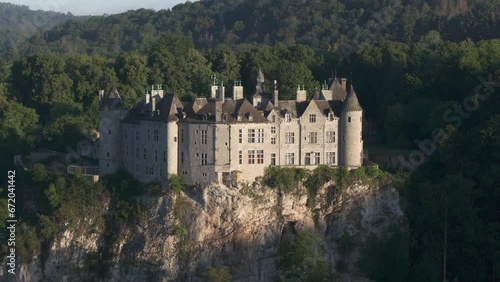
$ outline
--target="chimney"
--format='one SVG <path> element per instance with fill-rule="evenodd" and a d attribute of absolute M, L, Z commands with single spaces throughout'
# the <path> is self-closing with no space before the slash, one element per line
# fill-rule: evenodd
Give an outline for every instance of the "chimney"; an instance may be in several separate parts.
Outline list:
<path fill-rule="evenodd" d="M 341 85 L 345 91 L 347 91 L 347 87 L 346 89 L 347 83 L 347 78 L 341 78 Z"/>
<path fill-rule="evenodd" d="M 146 105 L 150 103 L 150 94 L 148 93 L 146 93 L 144 97 L 144 100 Z"/>
<path fill-rule="evenodd" d="M 153 97 L 151 97 L 151 102 L 150 100 L 151 108 L 151 114 L 153 115 L 156 110 L 156 101 L 154 100 L 157 100 Z"/>
<path fill-rule="evenodd" d="M 273 99 L 273 103 L 274 107 L 278 107 L 279 99 L 279 94 L 277 86 L 277 82 L 278 81 L 274 80 L 274 88 Z"/>
<path fill-rule="evenodd" d="M 211 87 L 211 95 L 210 97 L 214 99 L 217 97 L 218 87 L 219 86 L 213 85 Z"/>
<path fill-rule="evenodd" d="M 222 120 L 222 107 L 223 101 L 221 100 L 216 100 L 215 103 L 215 121 L 217 122 L 221 122 Z"/>
<path fill-rule="evenodd" d="M 305 86 L 303 85 L 299 85 L 297 91 L 297 95 L 296 100 L 299 101 L 306 101 L 307 93 L 305 89 Z"/>
<path fill-rule="evenodd" d="M 218 97 L 217 97 L 220 101 L 224 101 L 225 99 L 225 88 L 222 82 L 221 85 L 218 90 L 219 90 Z"/>
<path fill-rule="evenodd" d="M 243 87 L 241 85 L 241 81 L 236 81 L 234 86 L 233 87 L 233 100 L 238 100 L 243 99 Z"/>
<path fill-rule="evenodd" d="M 99 101 L 101 101 L 103 99 L 104 95 L 104 90 L 99 90 Z"/>

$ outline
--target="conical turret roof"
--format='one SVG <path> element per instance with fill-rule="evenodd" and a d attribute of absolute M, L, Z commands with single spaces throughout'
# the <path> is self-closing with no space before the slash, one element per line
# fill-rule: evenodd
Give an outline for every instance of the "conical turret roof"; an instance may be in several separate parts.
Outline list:
<path fill-rule="evenodd" d="M 349 93 L 348 93 L 343 106 L 343 111 L 363 111 L 362 107 L 360 106 L 359 101 L 356 94 L 353 86 L 351 84 L 351 87 Z"/>

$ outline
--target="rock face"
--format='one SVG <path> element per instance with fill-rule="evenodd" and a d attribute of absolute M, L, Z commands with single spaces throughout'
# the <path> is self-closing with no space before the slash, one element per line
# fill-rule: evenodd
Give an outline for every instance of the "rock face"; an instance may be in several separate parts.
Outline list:
<path fill-rule="evenodd" d="M 252 185 L 241 185 L 237 188 L 228 188 L 224 186 L 211 186 L 196 190 L 188 190 L 177 196 L 167 196 L 159 197 L 145 196 L 140 199 L 147 207 L 147 218 L 140 224 L 124 232 L 108 260 L 102 258 L 100 253 L 103 243 L 104 230 L 87 230 L 82 234 L 78 235 L 68 230 L 56 237 L 42 261 L 40 255 L 31 262 L 21 264 L 16 281 L 75 281 L 90 280 L 113 281 L 203 281 L 206 268 L 210 266 L 230 266 L 233 281 L 272 281 L 276 274 L 277 248 L 283 236 L 291 236 L 305 229 L 316 229 L 324 240 L 327 259 L 336 270 L 340 281 L 365 281 L 356 271 L 355 264 L 359 257 L 359 249 L 371 232 L 382 236 L 392 224 L 404 224 L 405 220 L 399 204 L 399 193 L 389 184 L 374 189 L 360 183 L 352 185 L 330 197 L 328 191 L 334 183 L 329 183 L 320 189 L 312 205 L 308 202 L 306 190 L 302 187 L 297 191 L 286 195 L 274 189 L 256 183 Z M 347 250 L 339 243 L 341 236 L 349 236 L 353 242 Z"/>

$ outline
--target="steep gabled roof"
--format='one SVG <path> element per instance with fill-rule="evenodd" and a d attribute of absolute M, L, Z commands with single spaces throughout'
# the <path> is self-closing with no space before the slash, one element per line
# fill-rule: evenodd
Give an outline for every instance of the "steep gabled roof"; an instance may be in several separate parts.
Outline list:
<path fill-rule="evenodd" d="M 125 109 L 121 98 L 116 88 L 114 87 L 112 88 L 111 88 L 107 96 L 103 98 L 100 102 L 99 110 L 102 111 L 107 111 L 114 110 Z"/>
<path fill-rule="evenodd" d="M 226 100 L 222 102 L 222 115 L 225 115 L 226 119 L 222 121 L 225 122 L 230 123 L 237 122 L 267 122 L 267 120 L 264 116 L 262 112 L 258 111 L 248 100 L 244 99 L 240 99 L 238 100 Z M 220 101 L 214 100 L 207 100 L 201 108 L 197 112 L 193 111 L 187 112 L 187 120 L 196 121 L 215 122 L 216 103 Z M 242 120 L 238 121 L 238 116 L 240 116 Z M 252 120 L 250 120 L 250 116 L 252 116 Z"/>
<path fill-rule="evenodd" d="M 293 100 L 281 101 L 281 99 L 278 103 L 278 111 L 283 118 L 286 113 L 292 114 L 290 115 L 294 118 L 296 118 L 302 116 L 302 115 L 309 104 L 309 101 L 297 101 Z"/>
<path fill-rule="evenodd" d="M 342 101 L 346 99 L 347 93 L 343 86 L 342 86 L 337 78 L 334 78 L 334 79 L 329 89 L 330 90 L 332 91 L 332 99 L 335 100 L 340 100 Z"/>
<path fill-rule="evenodd" d="M 182 118 L 183 106 L 181 102 L 174 93 L 169 93 L 165 95 L 160 100 L 158 95 L 152 98 L 149 104 L 145 104 L 144 101 L 137 104 L 134 108 L 129 111 L 129 116 L 124 122 L 139 124 L 141 120 L 149 120 L 161 122 L 170 122 L 175 121 Z M 155 103 L 155 111 L 152 115 L 151 110 L 151 103 Z"/>

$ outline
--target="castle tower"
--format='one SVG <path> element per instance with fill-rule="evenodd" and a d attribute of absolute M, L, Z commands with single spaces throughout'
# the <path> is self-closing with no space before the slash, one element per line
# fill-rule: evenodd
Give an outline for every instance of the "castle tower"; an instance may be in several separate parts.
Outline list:
<path fill-rule="evenodd" d="M 362 128 L 362 116 L 363 110 L 359 103 L 357 96 L 352 85 L 351 86 L 350 90 L 344 102 L 341 112 L 340 125 L 341 134 L 340 151 L 340 166 L 357 167 L 362 166 L 363 160 L 363 151 Z"/>
<path fill-rule="evenodd" d="M 126 117 L 127 111 L 123 105 L 121 98 L 116 88 L 112 88 L 106 97 L 102 89 L 99 93 L 100 104 L 99 111 L 99 173 L 101 176 L 114 173 L 120 169 L 122 165 L 122 144 L 121 121 Z"/>

